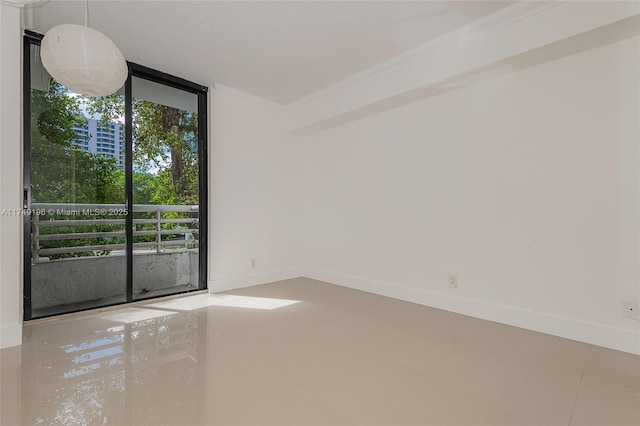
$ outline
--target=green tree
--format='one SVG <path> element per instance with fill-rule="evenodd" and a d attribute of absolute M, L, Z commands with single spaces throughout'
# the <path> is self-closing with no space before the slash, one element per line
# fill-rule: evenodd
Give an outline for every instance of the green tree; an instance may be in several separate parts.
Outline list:
<path fill-rule="evenodd" d="M 34 203 L 65 203 L 120 204 L 124 202 L 124 172 L 118 168 L 114 159 L 108 156 L 86 152 L 73 143 L 80 138 L 73 129 L 74 125 L 84 125 L 86 121 L 81 112 L 81 100 L 77 97 L 71 96 L 65 88 L 55 81 L 51 80 L 47 91 L 31 89 L 31 198 Z M 41 227 L 40 231 L 42 235 L 53 233 L 60 234 L 122 231 L 123 227 L 119 225 L 96 225 Z M 51 248 L 110 244 L 124 241 L 119 237 L 111 238 L 84 238 L 60 240 L 45 240 L 40 242 L 41 248 Z M 72 253 L 51 255 L 52 260 L 67 257 L 92 256 L 94 252 L 76 252 Z M 101 216 L 76 215 L 72 219 L 95 219 Z M 62 215 L 48 215 L 46 219 L 69 219 Z"/>
<path fill-rule="evenodd" d="M 102 125 L 117 121 L 124 115 L 124 100 L 119 94 L 97 98 L 82 97 L 72 94 L 52 79 L 47 91 L 31 90 L 32 128 L 31 165 L 32 201 L 37 202 L 90 204 L 124 204 L 125 174 L 110 156 L 85 152 L 74 143 L 80 138 L 72 128 L 87 124 L 82 112 L 83 107 L 93 116 L 101 116 Z M 134 203 L 139 204 L 198 204 L 198 163 L 197 114 L 144 100 L 136 99 L 133 105 L 133 157 Z M 124 243 L 124 237 L 82 238 L 71 240 L 41 241 L 41 248 L 82 246 Z M 55 227 L 41 227 L 41 233 L 82 233 L 122 231 L 124 226 L 110 224 Z M 56 258 L 94 255 L 91 251 L 50 256 Z M 169 213 L 164 218 L 189 218 L 189 213 Z M 108 217 L 79 215 L 73 219 L 97 219 Z M 136 230 L 152 230 L 153 225 L 138 224 Z M 153 241 L 154 236 L 139 236 L 135 241 Z M 153 213 L 138 213 L 136 218 L 153 218 Z M 162 228 L 175 229 L 176 223 L 165 223 Z M 53 216 L 48 218 L 59 219 L 69 218 Z M 188 227 L 197 227 L 195 222 Z"/>
<path fill-rule="evenodd" d="M 197 179 L 198 153 L 197 136 L 197 114 L 144 100 L 135 100 L 133 107 L 134 112 L 133 119 L 134 144 L 133 155 L 134 162 L 142 169 L 154 166 L 159 169 L 158 177 L 163 179 L 163 189 L 172 188 L 174 194 L 158 194 L 155 198 L 171 199 L 178 204 L 198 204 Z M 168 172 L 171 181 L 165 180 Z"/>
<path fill-rule="evenodd" d="M 81 112 L 79 98 L 69 95 L 66 89 L 54 80 L 51 80 L 48 92 L 32 89 L 31 94 L 31 196 L 33 202 L 74 203 L 124 203 L 123 171 L 118 168 L 114 159 L 109 156 L 85 152 L 73 143 L 80 138 L 73 129 L 74 125 L 83 126 L 86 122 Z"/>
<path fill-rule="evenodd" d="M 198 204 L 198 117 L 195 113 L 141 99 L 134 99 L 132 107 L 133 111 L 133 157 L 134 169 L 138 174 L 134 178 L 134 189 L 138 182 L 144 186 L 149 183 L 141 175 L 145 173 L 155 176 L 157 182 L 153 184 L 154 192 L 150 199 L 153 203 L 164 204 Z M 97 98 L 85 98 L 91 112 L 102 116 L 104 121 L 112 121 L 124 114 L 124 105 L 120 95 L 116 94 L 105 97 Z"/>

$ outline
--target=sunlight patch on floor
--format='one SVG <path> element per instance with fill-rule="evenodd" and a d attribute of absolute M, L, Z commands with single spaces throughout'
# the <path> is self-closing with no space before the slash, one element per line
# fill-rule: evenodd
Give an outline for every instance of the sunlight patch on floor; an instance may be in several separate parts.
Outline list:
<path fill-rule="evenodd" d="M 168 301 L 151 304 L 146 306 L 152 308 L 183 310 L 193 310 L 211 306 L 217 306 L 243 308 L 267 310 L 273 310 L 301 302 L 297 300 L 280 299 L 222 294 L 204 294 L 176 299 Z"/>

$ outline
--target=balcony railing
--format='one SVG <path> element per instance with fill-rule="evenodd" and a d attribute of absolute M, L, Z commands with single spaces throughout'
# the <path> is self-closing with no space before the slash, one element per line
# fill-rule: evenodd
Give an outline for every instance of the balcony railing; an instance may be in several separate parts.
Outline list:
<path fill-rule="evenodd" d="M 125 238 L 127 233 L 123 230 L 96 232 L 55 232 L 55 228 L 66 227 L 116 225 L 125 226 L 127 212 L 122 204 L 78 204 L 56 203 L 31 203 L 32 219 L 32 263 L 40 263 L 43 257 L 54 255 L 93 252 L 110 253 L 121 251 L 123 254 L 127 243 L 100 244 L 96 241 L 90 244 L 81 244 L 49 248 L 41 248 L 41 242 L 46 241 L 81 240 L 92 240 L 108 238 Z M 198 212 L 199 205 L 150 205 L 134 204 L 133 210 L 134 237 L 154 236 L 153 241 L 133 243 L 134 253 L 138 251 L 163 253 L 169 248 L 197 248 L 198 240 L 192 234 L 198 234 L 198 217 L 165 217 L 169 213 L 177 213 L 182 216 Z M 137 213 L 153 213 L 153 218 L 135 218 Z M 153 225 L 154 229 L 136 230 L 136 225 Z M 184 235 L 183 239 L 167 239 L 167 236 Z M 117 218 L 104 218 L 104 216 L 120 216 Z M 167 224 L 176 225 L 167 229 Z"/>

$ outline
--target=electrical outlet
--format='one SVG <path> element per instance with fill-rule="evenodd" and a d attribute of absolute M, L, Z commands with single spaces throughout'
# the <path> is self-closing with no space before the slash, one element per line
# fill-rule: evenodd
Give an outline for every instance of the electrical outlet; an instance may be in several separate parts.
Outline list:
<path fill-rule="evenodd" d="M 448 276 L 448 284 L 449 288 L 458 288 L 458 278 L 457 274 L 452 274 L 451 272 Z"/>
<path fill-rule="evenodd" d="M 257 262 L 256 258 L 251 258 L 251 263 L 250 261 L 251 269 L 255 269 L 257 264 Z"/>
<path fill-rule="evenodd" d="M 625 300 L 627 301 L 623 301 L 623 317 L 636 320 L 640 320 L 640 308 L 638 303 L 630 300 Z"/>

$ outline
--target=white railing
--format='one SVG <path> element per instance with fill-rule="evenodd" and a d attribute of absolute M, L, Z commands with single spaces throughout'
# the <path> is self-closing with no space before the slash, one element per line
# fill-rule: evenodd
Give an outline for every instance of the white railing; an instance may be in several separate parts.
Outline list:
<path fill-rule="evenodd" d="M 32 203 L 31 207 L 32 241 L 32 262 L 36 263 L 40 262 L 41 258 L 49 255 L 85 252 L 123 251 L 127 248 L 125 243 L 80 245 L 50 248 L 41 248 L 41 241 L 55 241 L 79 239 L 116 238 L 126 236 L 126 232 L 122 230 L 118 231 L 61 233 L 49 232 L 42 233 L 43 228 L 68 227 L 94 225 L 118 225 L 125 226 L 127 212 L 124 205 L 118 204 L 79 204 L 57 203 Z M 193 238 L 193 233 L 197 234 L 198 217 L 167 218 L 162 215 L 166 213 L 198 213 L 198 205 L 150 205 L 134 204 L 132 213 L 155 213 L 153 218 L 133 218 L 134 227 L 133 236 L 156 236 L 153 242 L 133 242 L 133 250 L 154 250 L 158 253 L 165 252 L 168 247 L 174 247 L 193 248 L 197 247 L 198 241 Z M 166 224 L 186 224 L 186 228 L 178 228 L 166 229 L 162 226 Z M 154 230 L 135 230 L 135 225 L 154 225 Z M 185 235 L 184 239 L 179 240 L 161 239 L 169 235 Z M 120 216 L 120 218 L 100 218 L 102 216 Z M 87 216 L 97 216 L 98 218 L 86 219 Z M 59 219 L 62 215 L 66 219 Z"/>

